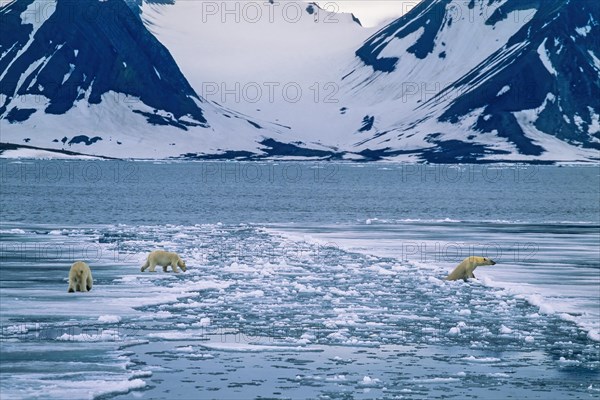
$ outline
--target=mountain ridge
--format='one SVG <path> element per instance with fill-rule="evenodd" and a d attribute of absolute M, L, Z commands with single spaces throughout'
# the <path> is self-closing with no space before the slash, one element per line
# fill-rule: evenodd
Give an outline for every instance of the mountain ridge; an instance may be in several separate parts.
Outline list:
<path fill-rule="evenodd" d="M 423 0 L 409 12 L 379 30 L 362 28 L 354 15 L 333 13 L 313 3 L 291 2 L 285 5 L 300 11 L 294 23 L 271 3 L 256 5 L 259 14 L 280 17 L 273 22 L 204 11 L 202 3 L 165 0 L 50 1 L 16 0 L 0 9 L 4 23 L 0 43 L 0 128 L 3 142 L 73 150 L 81 153 L 131 158 L 171 157 L 241 159 L 293 158 L 451 163 L 528 162 L 595 162 L 600 160 L 600 48 L 600 3 L 586 0 L 468 0 Z M 26 20 L 40 3 L 57 5 L 54 10 L 33 21 Z M 289 99 L 289 88 L 301 92 L 297 99 Z M 259 90 L 256 100 L 247 94 Z"/>
<path fill-rule="evenodd" d="M 380 129 L 355 144 L 394 149 L 388 143 L 397 143 L 409 130 L 415 146 L 440 145 L 444 139 L 463 141 L 465 149 L 481 143 L 486 149 L 478 155 L 483 158 L 506 158 L 521 161 L 537 157 L 558 161 L 567 158 L 597 160 L 600 141 L 600 126 L 597 122 L 600 111 L 600 91 L 599 68 L 593 61 L 600 48 L 592 38 L 600 35 L 596 16 L 600 15 L 599 4 L 587 1 L 554 0 L 542 3 L 537 0 L 521 2 L 472 0 L 461 9 L 451 0 L 424 0 L 410 12 L 373 35 L 356 53 L 358 60 L 344 78 L 348 91 L 354 95 L 372 98 L 372 107 L 364 113 L 375 117 Z M 461 47 L 458 39 L 465 35 L 452 36 L 453 31 L 470 29 L 474 35 L 497 39 L 497 45 L 472 40 L 473 48 Z M 548 37 L 552 38 L 553 51 L 550 57 L 542 48 Z M 415 95 L 416 99 L 406 96 L 403 102 L 392 96 L 404 91 Z M 390 120 L 390 109 L 395 105 L 401 112 L 399 118 Z M 379 115 L 372 111 L 378 107 L 385 109 Z M 579 35 L 582 28 L 590 35 Z M 557 71 L 551 72 L 552 64 L 556 64 Z M 552 109 L 555 98 L 560 104 Z"/>

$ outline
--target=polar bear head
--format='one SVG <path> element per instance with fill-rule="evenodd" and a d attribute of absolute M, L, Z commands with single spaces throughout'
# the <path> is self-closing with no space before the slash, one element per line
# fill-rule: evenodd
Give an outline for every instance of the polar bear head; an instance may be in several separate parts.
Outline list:
<path fill-rule="evenodd" d="M 475 265 L 479 266 L 494 265 L 497 263 L 490 258 L 485 257 L 473 256 L 470 261 Z"/>
<path fill-rule="evenodd" d="M 179 258 L 177 262 L 177 264 L 182 270 L 184 273 L 186 270 L 186 265 L 184 261 L 180 258 Z"/>

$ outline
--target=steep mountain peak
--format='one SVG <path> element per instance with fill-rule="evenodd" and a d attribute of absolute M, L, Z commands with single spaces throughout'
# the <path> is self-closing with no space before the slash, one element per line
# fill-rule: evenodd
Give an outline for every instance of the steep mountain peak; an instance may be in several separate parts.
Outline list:
<path fill-rule="evenodd" d="M 451 88 L 463 92 L 442 116 L 442 120 L 455 121 L 477 109 L 483 108 L 483 114 L 473 128 L 484 133 L 495 129 L 503 136 L 516 138 L 515 143 L 523 154 L 541 155 L 545 150 L 532 139 L 546 133 L 572 145 L 600 150 L 600 65 L 598 61 L 600 54 L 600 25 L 597 20 L 600 15 L 600 3 L 593 1 L 554 0 L 545 2 L 524 28 L 511 37 L 506 46 L 487 58 Z"/>
<path fill-rule="evenodd" d="M 342 79 L 346 93 L 360 99 L 363 106 L 350 103 L 350 108 L 357 109 L 356 122 L 366 114 L 374 120 L 374 129 L 366 132 L 357 128 L 355 147 L 360 148 L 381 149 L 381 153 L 397 154 L 392 149 L 439 149 L 434 161 L 456 162 L 468 155 L 470 160 L 537 160 L 598 159 L 600 146 L 600 114 L 599 43 L 595 38 L 600 37 L 600 2 L 589 0 L 473 0 L 462 3 L 449 0 L 424 0 L 407 14 L 377 32 L 356 51 L 356 59 Z M 462 148 L 461 152 L 447 150 L 450 142 L 452 149 Z"/>
<path fill-rule="evenodd" d="M 536 14 L 539 0 L 514 1 L 498 0 L 472 0 L 468 2 L 458 2 L 451 0 L 424 0 L 405 15 L 379 31 L 366 41 L 356 52 L 357 57 L 363 64 L 371 67 L 371 73 L 395 73 L 404 77 L 406 81 L 429 81 L 443 72 L 443 76 L 449 80 L 457 79 L 476 65 L 479 57 L 489 55 L 501 47 Z M 420 68 L 414 68 L 416 63 Z"/>
<path fill-rule="evenodd" d="M 82 101 L 92 104 L 100 104 L 107 93 L 120 93 L 137 99 L 146 106 L 163 112 L 150 113 L 147 117 L 150 122 L 171 124 L 181 127 L 200 125 L 206 126 L 207 122 L 199 106 L 201 100 L 188 83 L 167 50 L 147 31 L 122 0 L 83 0 L 73 1 L 63 0 L 51 1 L 18 0 L 2 8 L 4 28 L 0 46 L 3 56 L 0 62 L 3 101 L 0 105 L 0 113 L 11 122 L 25 120 L 28 114 L 40 111 L 50 114 L 64 114 Z M 36 98 L 40 106 L 20 111 L 23 100 L 32 97 Z"/>
<path fill-rule="evenodd" d="M 228 150 L 257 152 L 266 136 L 277 135 L 283 140 L 288 129 L 262 120 L 252 120 L 245 115 L 202 98 L 191 86 L 168 50 L 145 27 L 140 17 L 122 0 L 17 0 L 1 7 L 0 64 L 0 118 L 2 141 L 42 148 L 52 148 L 90 154 L 117 157 L 161 158 L 186 154 L 192 151 L 215 154 Z"/>

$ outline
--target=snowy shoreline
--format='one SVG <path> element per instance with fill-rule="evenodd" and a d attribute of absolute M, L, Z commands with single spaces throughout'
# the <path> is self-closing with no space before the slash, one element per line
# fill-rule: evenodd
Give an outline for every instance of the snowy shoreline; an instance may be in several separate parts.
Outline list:
<path fill-rule="evenodd" d="M 111 154 L 111 156 L 85 153 L 86 148 L 81 152 L 6 143 L 0 143 L 0 159 L 13 160 L 75 160 L 102 161 L 167 162 L 258 162 L 302 162 L 306 163 L 323 162 L 345 164 L 378 163 L 382 164 L 458 166 L 469 165 L 504 166 L 511 167 L 522 165 L 544 166 L 548 165 L 565 166 L 597 166 L 597 160 L 591 159 L 545 159 L 521 157 L 502 159 L 481 159 L 466 163 L 454 161 L 450 162 L 432 162 L 414 157 L 420 155 L 419 151 L 415 151 L 405 156 L 382 153 L 376 156 L 349 152 L 330 153 L 324 152 L 321 156 L 310 155 L 278 154 L 245 152 L 241 155 L 234 151 L 222 153 L 207 153 L 192 155 L 169 155 L 153 158 Z M 305 149 L 309 154 L 312 149 Z"/>

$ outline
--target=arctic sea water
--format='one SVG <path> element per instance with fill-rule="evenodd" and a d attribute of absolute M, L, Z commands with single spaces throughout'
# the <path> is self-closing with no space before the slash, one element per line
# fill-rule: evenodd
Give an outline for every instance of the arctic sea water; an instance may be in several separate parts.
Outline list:
<path fill-rule="evenodd" d="M 0 208 L 2 212 L 0 259 L 0 393 L 2 398 L 313 398 L 598 398 L 600 394 L 600 167 L 596 166 L 453 166 L 295 162 L 246 163 L 0 160 Z M 139 273 L 145 254 L 156 247 L 178 252 L 189 266 L 186 273 Z M 70 264 L 79 258 L 91 263 L 95 286 L 89 294 L 67 294 L 67 275 Z M 497 261 L 497 266 L 477 268 L 472 282 L 447 282 L 442 279 L 461 260 L 468 255 L 485 255 Z"/>

